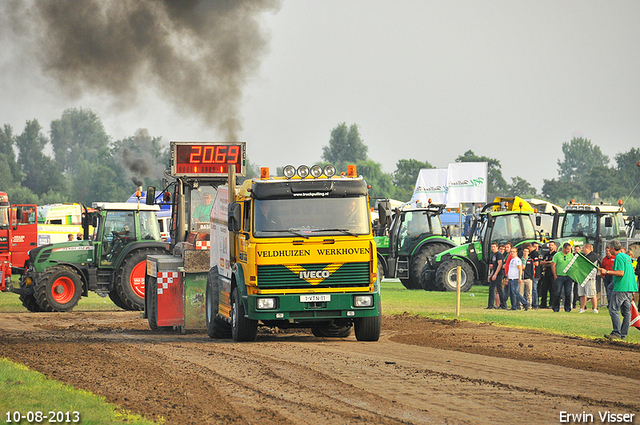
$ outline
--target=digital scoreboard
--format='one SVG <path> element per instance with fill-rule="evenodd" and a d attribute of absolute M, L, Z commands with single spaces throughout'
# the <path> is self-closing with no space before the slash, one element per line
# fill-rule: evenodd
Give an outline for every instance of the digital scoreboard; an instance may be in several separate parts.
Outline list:
<path fill-rule="evenodd" d="M 227 177 L 228 173 L 229 167 L 235 167 L 236 174 L 243 176 L 246 174 L 246 142 L 193 142 L 171 141 L 171 175 L 178 177 L 198 176 L 199 177 Z"/>

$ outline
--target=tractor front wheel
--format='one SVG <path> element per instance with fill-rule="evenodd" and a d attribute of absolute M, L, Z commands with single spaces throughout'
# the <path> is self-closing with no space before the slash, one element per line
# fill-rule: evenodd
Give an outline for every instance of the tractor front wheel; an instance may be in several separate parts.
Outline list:
<path fill-rule="evenodd" d="M 461 292 L 468 292 L 474 283 L 474 272 L 471 266 L 463 260 L 457 258 L 453 258 L 442 263 L 438 268 L 436 274 L 436 284 L 444 291 L 457 291 L 457 266 L 461 266 Z"/>
<path fill-rule="evenodd" d="M 50 312 L 63 312 L 72 310 L 77 304 L 81 296 L 82 290 L 82 281 L 80 276 L 73 268 L 66 266 L 55 266 L 46 270 L 41 277 L 36 283 L 36 295 L 37 303 L 43 311 Z"/>

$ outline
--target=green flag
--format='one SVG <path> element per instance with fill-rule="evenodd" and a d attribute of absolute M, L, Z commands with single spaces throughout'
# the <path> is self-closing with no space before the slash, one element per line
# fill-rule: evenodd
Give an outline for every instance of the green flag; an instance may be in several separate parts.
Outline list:
<path fill-rule="evenodd" d="M 573 258 L 563 271 L 576 282 L 581 286 L 584 286 L 589 279 L 595 278 L 597 273 L 598 267 L 585 256 L 581 253 L 577 254 L 574 254 Z"/>

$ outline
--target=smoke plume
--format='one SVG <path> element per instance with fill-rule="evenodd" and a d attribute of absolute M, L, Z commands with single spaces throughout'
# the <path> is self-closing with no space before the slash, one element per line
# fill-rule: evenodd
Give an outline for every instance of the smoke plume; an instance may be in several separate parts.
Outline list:
<path fill-rule="evenodd" d="M 242 89 L 248 78 L 256 71 L 267 46 L 267 40 L 259 22 L 262 13 L 279 9 L 279 0 L 6 0 L 4 18 L 12 29 L 15 37 L 36 48 L 36 52 L 26 50 L 24 54 L 36 54 L 44 73 L 53 78 L 68 95 L 76 98 L 88 92 L 110 95 L 120 107 L 129 107 L 139 103 L 139 89 L 152 85 L 183 114 L 198 116 L 205 124 L 217 127 L 229 140 L 234 139 L 241 128 L 239 113 Z"/>

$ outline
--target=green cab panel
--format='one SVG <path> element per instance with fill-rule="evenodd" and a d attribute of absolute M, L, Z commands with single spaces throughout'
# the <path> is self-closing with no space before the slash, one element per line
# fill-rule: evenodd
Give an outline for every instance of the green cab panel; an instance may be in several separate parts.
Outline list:
<path fill-rule="evenodd" d="M 76 242 L 60 243 L 44 246 L 37 255 L 33 265 L 36 271 L 40 273 L 47 269 L 60 263 L 70 263 L 75 264 L 94 263 L 97 244 L 86 241 L 74 241 Z"/>

